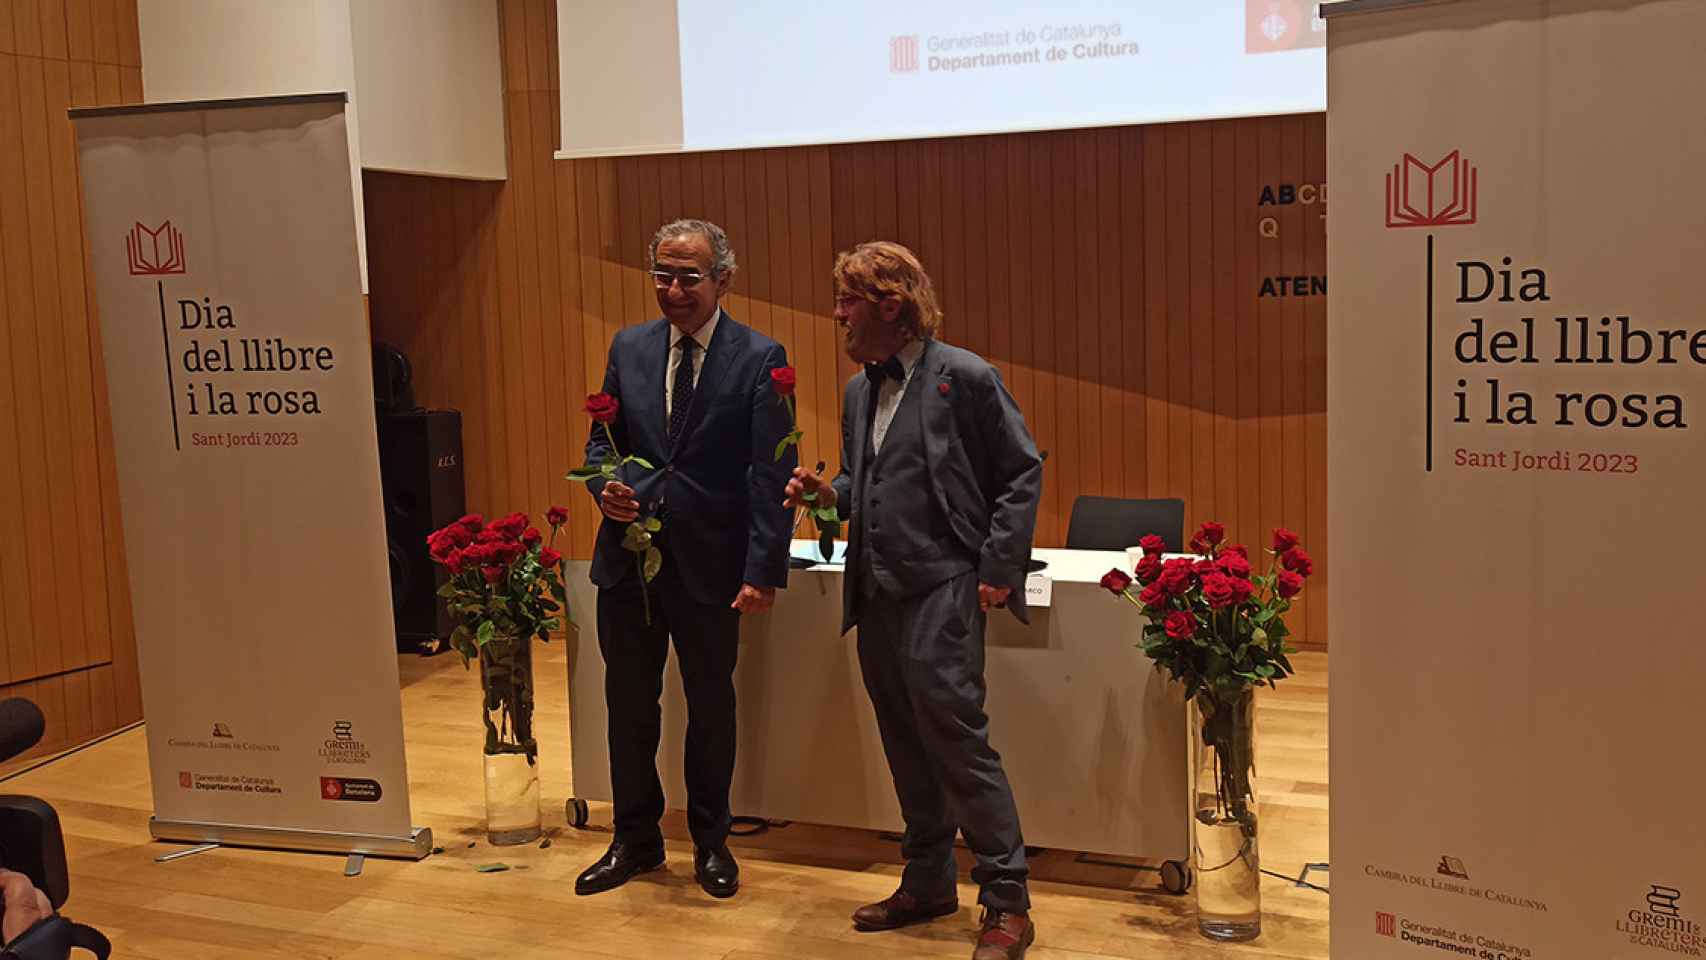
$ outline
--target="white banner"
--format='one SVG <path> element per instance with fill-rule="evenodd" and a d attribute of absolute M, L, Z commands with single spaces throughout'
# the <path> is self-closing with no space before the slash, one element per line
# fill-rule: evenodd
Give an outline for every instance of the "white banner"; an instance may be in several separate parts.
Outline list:
<path fill-rule="evenodd" d="M 1706 203 L 1696 168 L 1706 153 L 1706 73 L 1697 66 L 1706 8 L 1699 0 L 1491 0 L 1420 5 L 1371 0 L 1328 9 L 1328 164 L 1335 190 L 1329 230 L 1329 465 L 1332 594 L 1332 953 L 1357 960 L 1438 957 L 1634 960 L 1706 954 L 1706 834 L 1695 821 L 1706 780 L 1696 746 L 1706 713 L 1706 611 L 1699 599 L 1706 568 L 1706 269 L 1701 268 Z"/>
<path fill-rule="evenodd" d="M 342 94 L 323 96 L 75 111 L 86 223 L 101 322 L 148 736 L 157 836 L 411 854 L 422 845 L 411 824 L 376 442 L 369 342 L 360 290 Z"/>

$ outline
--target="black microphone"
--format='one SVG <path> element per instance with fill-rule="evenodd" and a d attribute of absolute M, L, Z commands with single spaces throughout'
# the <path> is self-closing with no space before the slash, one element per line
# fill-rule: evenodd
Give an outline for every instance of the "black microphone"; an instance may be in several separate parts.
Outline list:
<path fill-rule="evenodd" d="M 0 762 L 5 762 L 33 747 L 41 740 L 45 730 L 45 718 L 40 709 L 32 702 L 26 699 L 13 697 L 0 701 Z"/>

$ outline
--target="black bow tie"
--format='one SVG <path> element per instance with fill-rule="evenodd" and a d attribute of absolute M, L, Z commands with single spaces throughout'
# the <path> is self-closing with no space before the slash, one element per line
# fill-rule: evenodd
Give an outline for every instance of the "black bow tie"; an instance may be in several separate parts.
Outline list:
<path fill-rule="evenodd" d="M 891 357 L 879 364 L 865 363 L 865 373 L 872 384 L 880 386 L 885 377 L 892 379 L 897 383 L 904 382 L 906 374 L 903 366 L 896 355 Z"/>

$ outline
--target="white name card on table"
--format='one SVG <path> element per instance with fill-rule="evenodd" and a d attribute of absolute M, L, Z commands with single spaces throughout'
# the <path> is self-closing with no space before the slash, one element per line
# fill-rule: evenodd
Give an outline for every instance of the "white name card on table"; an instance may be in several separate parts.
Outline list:
<path fill-rule="evenodd" d="M 1030 607 L 1047 607 L 1051 605 L 1052 596 L 1053 578 L 1043 573 L 1031 573 L 1026 580 L 1026 604 Z"/>

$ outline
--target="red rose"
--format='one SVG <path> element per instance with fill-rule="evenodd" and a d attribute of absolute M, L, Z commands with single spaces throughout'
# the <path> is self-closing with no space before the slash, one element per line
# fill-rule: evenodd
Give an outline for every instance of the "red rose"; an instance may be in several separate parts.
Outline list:
<path fill-rule="evenodd" d="M 1175 640 L 1185 640 L 1190 638 L 1194 635 L 1196 627 L 1195 617 L 1183 611 L 1174 611 L 1167 616 L 1164 622 L 1165 630 L 1168 637 Z"/>
<path fill-rule="evenodd" d="M 1216 573 L 1204 578 L 1203 583 L 1203 596 L 1211 608 L 1219 609 L 1230 605 L 1234 599 L 1233 581 L 1223 574 Z"/>
<path fill-rule="evenodd" d="M 430 556 L 435 562 L 445 563 L 453 552 L 458 548 L 447 539 L 429 537 L 428 542 Z"/>
<path fill-rule="evenodd" d="M 1169 600 L 1169 596 L 1159 583 L 1144 588 L 1139 595 L 1139 599 L 1145 608 L 1152 610 L 1158 610 L 1166 606 Z"/>
<path fill-rule="evenodd" d="M 482 516 L 478 514 L 469 514 L 464 516 L 457 521 L 457 525 L 466 529 L 470 534 L 478 532 L 484 526 L 484 521 Z"/>
<path fill-rule="evenodd" d="M 1181 596 L 1190 590 L 1196 581 L 1196 575 L 1194 570 L 1195 562 L 1187 558 L 1177 558 L 1166 561 L 1157 585 L 1170 596 Z"/>
<path fill-rule="evenodd" d="M 525 514 L 517 512 L 506 516 L 492 524 L 491 528 L 498 531 L 507 538 L 518 538 L 529 525 Z"/>
<path fill-rule="evenodd" d="M 1162 572 L 1163 564 L 1159 556 L 1154 554 L 1145 554 L 1138 562 L 1135 567 L 1135 572 L 1137 580 L 1146 586 L 1155 582 Z"/>
<path fill-rule="evenodd" d="M 1281 556 L 1280 562 L 1281 566 L 1306 578 L 1312 574 L 1313 568 L 1312 558 L 1300 547 L 1294 547 Z"/>
<path fill-rule="evenodd" d="M 463 551 L 458 550 L 450 554 L 444 562 L 450 572 L 454 576 L 458 576 L 463 573 L 466 568 L 465 555 Z"/>
<path fill-rule="evenodd" d="M 1187 549 L 1190 553 L 1197 554 L 1205 554 L 1209 552 L 1208 545 L 1199 538 L 1194 536 L 1187 544 Z"/>
<path fill-rule="evenodd" d="M 1281 598 L 1289 599 L 1299 594 L 1305 582 L 1301 576 L 1288 570 L 1281 570 L 1277 576 L 1277 593 Z"/>
<path fill-rule="evenodd" d="M 481 569 L 487 584 L 496 585 L 503 579 L 507 572 L 506 568 L 499 566 L 486 566 Z"/>
<path fill-rule="evenodd" d="M 1198 577 L 1206 577 L 1210 575 L 1223 572 L 1217 561 L 1205 558 L 1194 562 L 1194 569 Z"/>
<path fill-rule="evenodd" d="M 1220 551 L 1223 556 L 1228 555 L 1236 555 L 1248 559 L 1248 550 L 1243 544 L 1236 544 L 1225 547 Z"/>
<path fill-rule="evenodd" d="M 553 549 L 549 548 L 544 548 L 539 555 L 539 561 L 541 565 L 547 568 L 554 568 L 561 562 L 562 558 L 561 554 Z"/>
<path fill-rule="evenodd" d="M 1278 528 L 1274 531 L 1272 549 L 1275 554 L 1284 554 L 1298 545 L 1301 540 L 1297 534 L 1285 528 Z"/>
<path fill-rule="evenodd" d="M 585 411 L 594 421 L 608 425 L 615 421 L 620 405 L 616 398 L 603 392 L 588 396 L 585 406 Z"/>
<path fill-rule="evenodd" d="M 547 510 L 546 517 L 549 525 L 553 527 L 559 527 L 567 523 L 569 518 L 568 510 L 561 506 L 553 505 Z"/>
<path fill-rule="evenodd" d="M 1247 579 L 1251 573 L 1251 566 L 1246 558 L 1238 554 L 1226 553 L 1221 558 L 1219 562 L 1222 570 L 1229 576 Z"/>
<path fill-rule="evenodd" d="M 795 368 L 788 366 L 772 369 L 770 374 L 774 391 L 781 396 L 790 396 L 794 394 L 796 385 L 796 373 Z"/>
<path fill-rule="evenodd" d="M 1140 545 L 1145 555 L 1162 555 L 1165 551 L 1165 541 L 1158 535 L 1151 534 L 1141 538 Z"/>
<path fill-rule="evenodd" d="M 1232 586 L 1233 594 L 1232 604 L 1235 606 L 1240 605 L 1250 598 L 1254 591 L 1254 586 L 1249 580 L 1227 576 Z"/>
<path fill-rule="evenodd" d="M 530 547 L 537 545 L 542 541 L 542 536 L 537 529 L 530 527 L 525 530 L 520 539 L 525 546 Z"/>
<path fill-rule="evenodd" d="M 1225 535 L 1224 526 L 1217 522 L 1209 521 L 1203 523 L 1196 535 L 1196 539 L 1209 547 L 1213 547 L 1223 542 Z"/>
<path fill-rule="evenodd" d="M 516 541 L 511 541 L 502 545 L 503 557 L 504 564 L 512 564 L 527 552 L 528 548 L 521 543 Z"/>
<path fill-rule="evenodd" d="M 1100 579 L 1100 585 L 1116 595 L 1121 595 L 1132 582 L 1132 578 L 1119 569 L 1111 569 Z"/>

